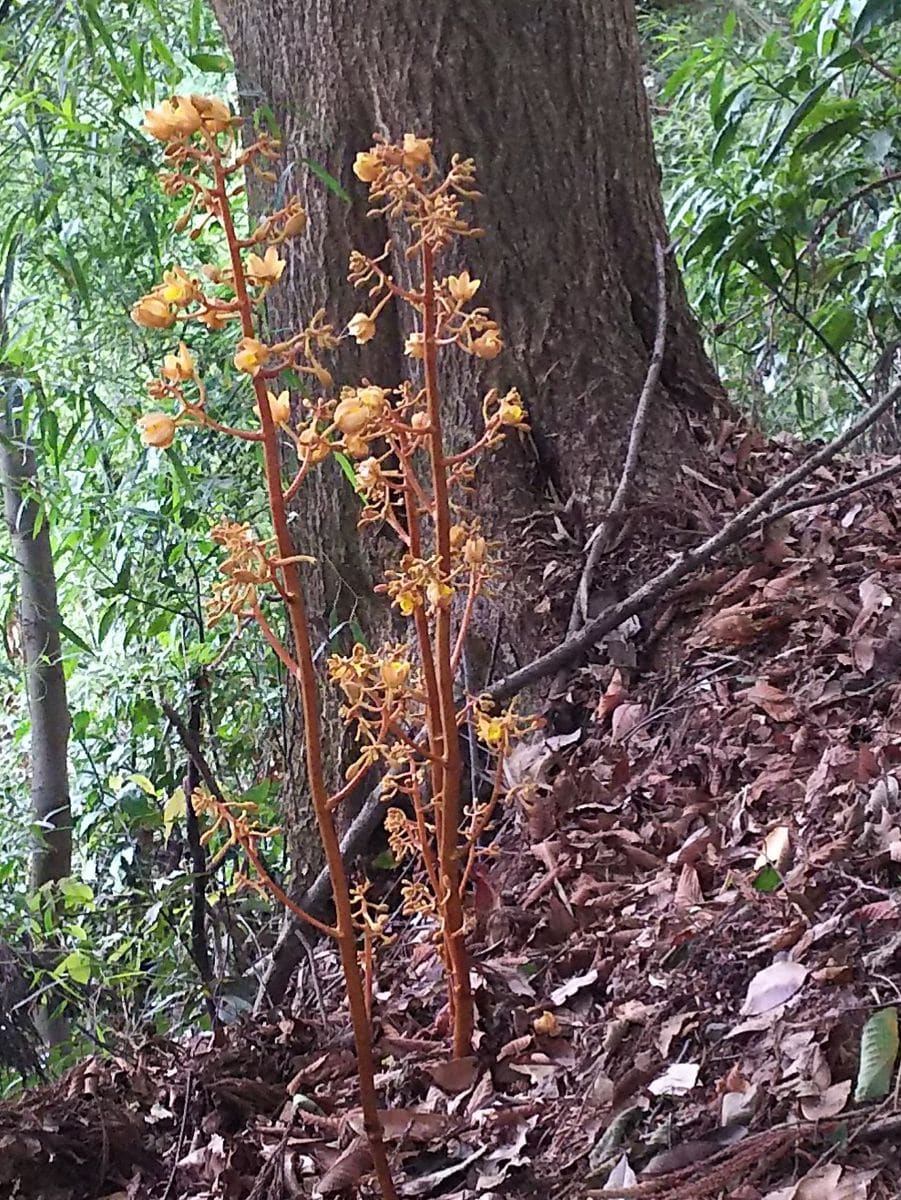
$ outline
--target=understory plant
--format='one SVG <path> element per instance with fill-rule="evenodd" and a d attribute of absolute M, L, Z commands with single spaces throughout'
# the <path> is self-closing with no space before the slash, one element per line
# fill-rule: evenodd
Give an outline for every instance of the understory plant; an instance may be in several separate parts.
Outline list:
<path fill-rule="evenodd" d="M 340 852 L 335 813 L 371 768 L 380 768 L 390 843 L 396 858 L 414 858 L 414 873 L 403 885 L 405 912 L 432 921 L 446 974 L 454 1056 L 470 1053 L 475 1019 L 466 946 L 466 889 L 484 842 L 503 788 L 505 759 L 513 741 L 536 723 L 463 694 L 457 683 L 474 604 L 493 576 L 489 543 L 463 504 L 480 454 L 499 445 L 510 430 L 526 430 L 524 405 L 516 391 L 489 391 L 481 403 L 481 429 L 468 446 L 449 448 L 442 425 L 438 355 L 457 352 L 493 360 L 503 349 L 502 333 L 486 308 L 472 304 L 481 284 L 466 271 L 444 276 L 438 268 L 450 245 L 480 232 L 469 225 L 464 208 L 474 195 L 475 164 L 455 155 L 446 171 L 439 170 L 430 140 L 407 133 L 399 145 L 380 140 L 356 157 L 354 173 L 369 189 L 373 210 L 401 229 L 415 280 L 402 287 L 391 274 L 391 242 L 377 259 L 353 252 L 348 279 L 369 301 L 340 330 L 319 310 L 303 329 L 270 344 L 260 319 L 265 298 L 284 273 L 283 243 L 304 233 L 307 215 L 293 197 L 244 235 L 236 228 L 235 207 L 247 169 L 270 179 L 280 146 L 266 133 L 242 147 L 238 119 L 217 98 L 178 96 L 147 113 L 145 129 L 165 145 L 164 190 L 188 199 L 176 227 L 194 238 L 218 225 L 224 242 L 224 261 L 195 272 L 177 265 L 131 311 L 138 325 L 166 332 L 183 322 L 234 331 L 233 369 L 246 380 L 247 422 L 237 427 L 215 419 L 196 361 L 183 340 L 167 354 L 148 392 L 160 406 L 139 419 L 144 444 L 166 450 L 184 426 L 201 426 L 260 448 L 268 503 L 268 529 L 223 519 L 212 531 L 225 556 L 208 608 L 214 622 L 229 617 L 241 628 L 254 622 L 295 683 L 302 701 L 308 785 L 333 889 L 335 921 L 327 924 L 299 907 L 267 870 L 259 849 L 266 835 L 252 807 L 205 786 L 190 798 L 195 811 L 210 818 L 204 840 L 218 845 L 215 863 L 231 845 L 244 848 L 248 882 L 271 895 L 339 946 L 357 1052 L 361 1100 L 374 1166 L 384 1196 L 395 1195 L 382 1137 L 374 1078 L 371 1016 L 373 952 L 391 937 L 386 911 L 369 897 L 369 881 L 351 882 Z M 363 503 L 360 523 L 385 522 L 397 535 L 403 554 L 378 587 L 410 623 L 410 638 L 372 650 L 361 644 L 328 660 L 327 673 L 342 695 L 341 717 L 354 731 L 359 751 L 340 788 L 329 791 L 323 759 L 318 679 L 304 594 L 303 566 L 312 560 L 292 540 L 287 513 L 311 471 L 332 455 L 342 455 Z M 376 336 L 380 315 L 392 304 L 412 311 L 414 328 L 404 346 L 415 377 L 388 388 L 369 381 L 337 388 L 324 361 L 344 337 L 362 345 Z M 477 795 L 466 794 L 460 740 L 468 731 L 494 758 L 487 787 Z M 284 638 L 270 618 L 273 599 L 283 605 L 290 635 Z M 288 372 L 310 384 L 303 396 L 282 385 Z"/>

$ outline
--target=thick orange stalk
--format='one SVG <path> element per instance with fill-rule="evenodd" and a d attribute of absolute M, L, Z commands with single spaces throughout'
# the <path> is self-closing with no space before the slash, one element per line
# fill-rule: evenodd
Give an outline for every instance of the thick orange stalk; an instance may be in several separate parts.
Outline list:
<path fill-rule="evenodd" d="M 266 486 L 272 521 L 281 560 L 282 591 L 290 623 L 298 671 L 296 676 L 303 708 L 305 750 L 311 796 L 333 891 L 336 916 L 335 934 L 343 969 L 356 1048 L 361 1105 L 376 1176 L 385 1200 L 396 1200 L 397 1195 L 386 1153 L 374 1079 L 375 1067 L 365 987 L 359 965 L 350 893 L 323 769 L 318 688 L 302 584 L 289 529 L 282 480 L 277 428 L 273 421 L 264 380 L 255 376 L 253 383 L 262 425 Z M 240 247 L 230 209 L 225 174 L 217 148 L 211 144 L 220 219 L 228 246 L 243 334 L 247 339 L 255 336 L 252 304 L 248 291 Z"/>
<path fill-rule="evenodd" d="M 462 769 L 454 694 L 453 648 L 450 606 L 438 605 L 435 611 L 434 656 L 439 708 L 440 747 L 435 747 L 442 761 L 435 804 L 442 817 L 438 826 L 438 853 L 441 894 L 437 897 L 442 913 L 449 971 L 453 987 L 453 1043 L 455 1056 L 462 1057 L 471 1053 L 474 1017 L 468 958 L 464 938 L 464 921 L 460 886 L 459 841 Z M 442 580 L 449 577 L 452 569 L 450 530 L 452 525 L 441 417 L 437 362 L 437 312 L 432 248 L 424 242 L 422 252 L 424 296 L 423 321 L 425 384 L 430 433 L 429 446 L 433 495 L 436 546 Z"/>

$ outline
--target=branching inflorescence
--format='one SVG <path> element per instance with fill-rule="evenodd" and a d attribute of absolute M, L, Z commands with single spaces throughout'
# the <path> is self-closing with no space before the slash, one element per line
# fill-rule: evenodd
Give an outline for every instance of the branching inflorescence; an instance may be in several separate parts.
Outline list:
<path fill-rule="evenodd" d="M 144 444 L 166 450 L 183 426 L 206 427 L 261 446 L 272 530 L 262 538 L 249 525 L 223 520 L 211 534 L 225 555 L 209 604 L 211 620 L 253 620 L 297 684 L 304 712 L 309 789 L 333 886 L 335 921 L 329 926 L 301 910 L 269 874 L 258 850 L 263 831 L 248 808 L 200 793 L 193 798 L 196 810 L 212 819 L 206 838 L 242 846 L 254 883 L 339 944 L 357 1047 L 361 1096 L 376 1174 L 385 1197 L 395 1195 L 378 1116 L 370 1022 L 374 951 L 391 938 L 385 908 L 370 897 L 367 879 L 351 885 L 341 858 L 334 813 L 369 768 L 381 768 L 390 846 L 397 860 L 413 858 L 417 869 L 404 887 L 404 910 L 433 922 L 447 976 L 454 1055 L 471 1052 L 474 1011 L 466 946 L 465 891 L 478 855 L 493 851 L 485 842 L 504 784 L 504 762 L 513 741 L 533 729 L 536 722 L 468 696 L 458 700 L 464 645 L 476 602 L 493 575 L 490 547 L 477 520 L 465 513 L 462 495 L 472 483 L 478 455 L 499 445 L 510 430 L 526 430 L 525 411 L 517 391 L 489 391 L 482 403 L 482 429 L 470 446 L 450 452 L 442 430 L 438 355 L 450 350 L 493 360 L 503 349 L 502 333 L 486 308 L 472 305 L 481 283 L 465 270 L 442 278 L 435 267 L 451 243 L 480 233 L 465 218 L 465 205 L 476 196 L 474 163 L 454 156 L 446 173 L 439 172 L 429 139 L 407 134 L 399 146 L 380 140 L 356 158 L 353 172 L 369 187 L 373 211 L 406 228 L 416 282 L 402 287 L 391 274 L 391 242 L 377 259 L 353 252 L 348 278 L 369 300 L 338 333 L 320 310 L 301 331 L 271 344 L 262 339 L 261 306 L 284 272 L 283 244 L 303 234 L 307 216 L 293 198 L 242 237 L 236 229 L 233 207 L 248 169 L 269 180 L 280 148 L 267 134 L 242 148 L 238 120 L 219 99 L 175 97 L 146 114 L 145 130 L 165 144 L 164 190 L 188 199 L 175 227 L 195 237 L 218 224 L 228 253 L 223 266 L 205 265 L 197 276 L 177 265 L 131 311 L 138 325 L 162 331 L 188 321 L 235 332 L 233 369 L 248 382 L 248 424 L 240 428 L 215 420 L 198 367 L 184 342 L 166 357 L 148 391 L 161 406 L 138 421 Z M 332 455 L 344 455 L 363 503 L 360 523 L 387 522 L 403 545 L 403 556 L 378 587 L 411 625 L 410 639 L 371 650 L 361 644 L 328 660 L 327 673 L 342 694 L 342 717 L 355 732 L 359 752 L 336 793 L 327 787 L 320 741 L 319 688 L 304 597 L 302 567 L 313 560 L 296 550 L 289 531 L 288 508 L 310 471 Z M 404 345 L 414 378 L 388 388 L 371 382 L 337 388 L 323 361 L 344 337 L 363 345 L 377 335 L 379 317 L 390 304 L 412 310 L 414 329 Z M 484 792 L 465 795 L 460 744 L 466 725 L 494 759 Z M 291 638 L 281 638 L 263 611 L 274 596 L 284 603 Z M 287 373 L 310 385 L 303 396 L 278 385 Z"/>

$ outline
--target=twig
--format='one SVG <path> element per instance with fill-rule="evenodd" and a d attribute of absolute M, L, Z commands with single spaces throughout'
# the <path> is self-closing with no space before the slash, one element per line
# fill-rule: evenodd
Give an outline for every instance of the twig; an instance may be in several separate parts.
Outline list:
<path fill-rule="evenodd" d="M 637 471 L 640 451 L 650 407 L 661 373 L 665 349 L 668 314 L 666 280 L 665 249 L 658 239 L 654 244 L 654 252 L 657 287 L 657 321 L 654 345 L 645 380 L 634 415 L 627 452 L 618 486 L 606 515 L 594 530 L 585 547 L 589 552 L 577 593 L 577 610 L 581 623 L 588 619 L 588 594 L 594 571 L 601 553 L 607 548 L 616 520 L 624 510 Z"/>
<path fill-rule="evenodd" d="M 600 557 L 609 547 L 613 532 L 626 504 L 637 470 L 641 446 L 651 402 L 658 384 L 663 363 L 668 315 L 666 280 L 665 249 L 659 240 L 654 241 L 654 254 L 657 288 L 657 317 L 655 338 L 652 353 L 643 387 L 634 414 L 627 451 L 619 482 L 606 514 L 597 525 L 585 545 L 587 556 L 572 606 L 566 636 L 574 635 L 589 619 L 589 590 Z M 558 695 L 565 689 L 566 673 L 564 668 L 554 682 L 551 694 Z"/>
<path fill-rule="evenodd" d="M 871 426 L 898 401 L 901 391 L 901 383 L 866 410 L 842 433 L 769 488 L 699 546 L 682 554 L 670 566 L 647 581 L 620 602 L 606 608 L 579 631 L 549 652 L 497 682 L 486 691 L 492 700 L 502 702 L 563 667 L 578 661 L 592 645 L 627 619 L 647 609 L 690 573 L 742 539 L 753 527 L 759 516 L 821 466 L 827 463 Z"/>
<path fill-rule="evenodd" d="M 853 206 L 859 199 L 873 191 L 901 180 L 901 171 L 894 171 L 885 174 L 860 186 L 852 191 L 842 200 L 826 211 L 819 219 L 802 253 L 806 252 L 817 245 L 830 224 L 845 211 Z"/>
<path fill-rule="evenodd" d="M 189 1106 L 191 1098 L 193 1083 L 193 1073 L 189 1070 L 186 1077 L 184 1102 L 177 1143 L 174 1149 L 172 1166 L 167 1184 L 160 1200 L 169 1200 L 175 1181 L 178 1166 L 184 1144 Z"/>
<path fill-rule="evenodd" d="M 787 503 L 769 514 L 763 515 L 759 520 L 758 524 L 768 524 L 773 523 L 792 513 L 808 508 L 827 504 L 895 477 L 901 473 L 901 462 L 841 486 Z"/>

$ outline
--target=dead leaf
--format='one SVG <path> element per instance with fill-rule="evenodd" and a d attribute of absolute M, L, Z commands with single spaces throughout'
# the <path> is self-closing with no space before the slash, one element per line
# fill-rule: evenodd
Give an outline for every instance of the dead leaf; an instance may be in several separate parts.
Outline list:
<path fill-rule="evenodd" d="M 791 838 L 789 826 L 781 825 L 776 827 L 766 836 L 762 851 L 755 862 L 753 870 L 758 871 L 769 865 L 775 868 L 780 874 L 784 874 L 790 865 L 791 859 Z"/>
<path fill-rule="evenodd" d="M 437 1086 L 446 1092 L 455 1095 L 466 1091 L 475 1084 L 478 1073 L 478 1065 L 475 1056 L 468 1056 L 430 1064 L 427 1068 L 429 1074 Z"/>
<path fill-rule="evenodd" d="M 400 1109 L 378 1110 L 385 1141 L 408 1140 L 416 1142 L 429 1142 L 435 1138 L 445 1136 L 454 1125 L 454 1120 L 446 1114 L 399 1108 Z M 362 1112 L 358 1109 L 347 1114 L 346 1123 L 356 1134 L 365 1135 L 365 1130 Z"/>
<path fill-rule="evenodd" d="M 370 1151 L 366 1138 L 358 1137 L 343 1151 L 320 1179 L 316 1189 L 322 1196 L 356 1188 L 362 1177 L 372 1169 L 372 1160 Z"/>
<path fill-rule="evenodd" d="M 656 1078 L 648 1084 L 648 1089 L 654 1096 L 681 1096 L 692 1090 L 696 1086 L 700 1070 L 700 1064 L 694 1063 L 676 1063 L 669 1066 L 664 1073 Z"/>
<path fill-rule="evenodd" d="M 582 975 L 574 976 L 562 983 L 551 993 L 550 1002 L 555 1006 L 560 1006 L 579 991 L 597 982 L 598 974 L 597 969 L 593 968 Z"/>
<path fill-rule="evenodd" d="M 753 687 L 740 695 L 761 709 L 776 722 L 782 723 L 797 719 L 798 711 L 793 700 L 784 692 L 768 683 L 766 679 L 761 678 L 757 680 Z"/>
<path fill-rule="evenodd" d="M 750 982 L 744 1003 L 740 1011 L 741 1016 L 756 1016 L 767 1012 L 785 1003 L 798 992 L 807 978 L 808 970 L 802 964 L 788 960 L 774 963 L 758 972 Z"/>
<path fill-rule="evenodd" d="M 647 713 L 646 705 L 638 703 L 621 703 L 613 712 L 611 722 L 611 736 L 614 741 L 624 741 L 644 719 Z"/>
<path fill-rule="evenodd" d="M 853 1082 L 849 1079 L 832 1085 L 816 1096 L 806 1096 L 801 1099 L 801 1107 L 804 1117 L 809 1120 L 818 1120 L 831 1118 L 837 1116 L 843 1109 L 849 1097 Z"/>

